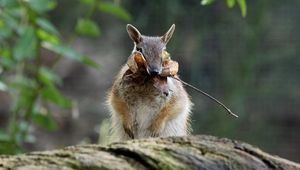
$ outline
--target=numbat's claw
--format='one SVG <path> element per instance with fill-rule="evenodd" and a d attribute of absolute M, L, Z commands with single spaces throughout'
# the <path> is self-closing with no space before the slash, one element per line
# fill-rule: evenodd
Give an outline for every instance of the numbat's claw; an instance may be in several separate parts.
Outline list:
<path fill-rule="evenodd" d="M 126 127 L 125 126 L 123 127 L 126 134 L 132 139 L 134 139 L 134 135 L 132 131 L 132 128 Z"/>

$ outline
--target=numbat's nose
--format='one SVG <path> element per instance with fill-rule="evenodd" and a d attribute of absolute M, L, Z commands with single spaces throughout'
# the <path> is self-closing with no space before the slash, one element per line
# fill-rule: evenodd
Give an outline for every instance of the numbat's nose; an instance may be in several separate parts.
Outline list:
<path fill-rule="evenodd" d="M 159 74 L 159 70 L 157 69 L 153 69 L 155 70 L 150 70 L 149 73 L 151 76 L 155 76 Z"/>

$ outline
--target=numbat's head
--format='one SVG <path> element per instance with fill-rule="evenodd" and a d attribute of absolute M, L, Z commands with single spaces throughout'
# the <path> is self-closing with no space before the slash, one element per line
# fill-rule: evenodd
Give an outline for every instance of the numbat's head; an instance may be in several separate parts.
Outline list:
<path fill-rule="evenodd" d="M 135 45 L 134 47 L 134 51 L 138 51 L 142 53 L 146 61 L 146 68 L 148 73 L 153 76 L 155 75 L 159 75 L 162 71 L 162 65 L 164 57 L 169 54 L 166 51 L 166 46 L 172 36 L 173 33 L 175 29 L 175 24 L 173 24 L 170 28 L 163 36 L 159 37 L 159 36 L 155 37 L 142 35 L 138 30 L 138 29 L 133 26 L 129 24 L 127 26 L 127 31 L 129 35 L 129 37 L 133 40 Z"/>

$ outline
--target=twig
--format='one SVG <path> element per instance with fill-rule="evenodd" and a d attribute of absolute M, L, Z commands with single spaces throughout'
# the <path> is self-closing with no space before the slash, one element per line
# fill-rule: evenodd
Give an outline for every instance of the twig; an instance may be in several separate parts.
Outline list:
<path fill-rule="evenodd" d="M 176 77 L 172 76 L 169 76 L 172 78 L 191 88 L 197 91 L 198 92 L 199 92 L 205 96 L 209 98 L 217 103 L 227 111 L 228 113 L 229 114 L 235 117 L 237 117 L 239 116 L 235 114 L 227 107 L 221 102 L 207 93 L 197 88 L 192 85 L 191 85 Z"/>

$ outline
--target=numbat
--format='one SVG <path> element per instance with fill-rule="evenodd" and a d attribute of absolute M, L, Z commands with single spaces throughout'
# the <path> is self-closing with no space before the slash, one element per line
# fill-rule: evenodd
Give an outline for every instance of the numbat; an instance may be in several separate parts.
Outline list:
<path fill-rule="evenodd" d="M 121 69 L 117 76 L 109 93 L 107 102 L 111 112 L 112 134 L 113 141 L 117 141 L 153 137 L 180 136 L 189 134 L 190 121 L 189 123 L 190 112 L 192 104 L 186 91 L 181 83 L 171 77 L 178 78 L 177 74 L 178 70 L 178 63 L 172 60 L 169 54 L 166 50 L 166 46 L 172 36 L 175 29 L 174 23 L 167 32 L 162 36 L 155 37 L 142 35 L 134 26 L 127 24 L 127 31 L 134 43 L 134 48 L 126 63 Z"/>

